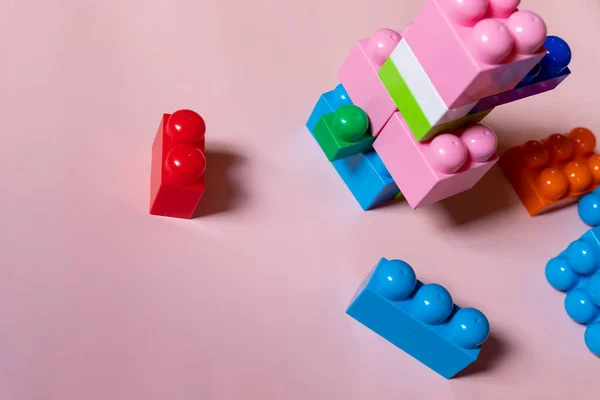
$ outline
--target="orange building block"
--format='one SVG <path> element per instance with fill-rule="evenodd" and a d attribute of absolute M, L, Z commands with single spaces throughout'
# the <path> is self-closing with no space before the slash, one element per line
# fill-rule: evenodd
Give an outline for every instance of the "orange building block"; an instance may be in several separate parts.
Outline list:
<path fill-rule="evenodd" d="M 541 141 L 529 141 L 520 146 L 509 149 L 501 157 L 499 163 L 500 167 L 531 216 L 533 216 L 577 202 L 579 198 L 595 189 L 600 183 L 600 155 L 595 153 L 596 139 L 593 133 L 588 129 L 579 127 L 574 129 L 566 135 L 562 134 L 554 134 Z"/>

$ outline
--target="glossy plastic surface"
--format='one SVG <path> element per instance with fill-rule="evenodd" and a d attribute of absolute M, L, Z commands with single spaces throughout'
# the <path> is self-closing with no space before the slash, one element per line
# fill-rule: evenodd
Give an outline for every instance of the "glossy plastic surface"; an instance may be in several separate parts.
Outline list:
<path fill-rule="evenodd" d="M 600 184 L 600 155 L 594 153 L 596 139 L 593 133 L 585 128 L 575 128 L 568 135 L 554 134 L 541 141 L 529 141 L 520 146 L 509 149 L 502 155 L 499 164 L 503 172 L 531 216 L 577 202 L 582 195 L 589 193 Z"/>
<path fill-rule="evenodd" d="M 152 151 L 150 214 L 164 216 L 180 218 L 191 218 L 204 192 L 205 186 L 204 173 L 206 168 L 205 147 L 205 135 L 206 127 L 203 118 L 192 110 L 179 110 L 170 115 L 164 115 L 155 138 Z"/>
<path fill-rule="evenodd" d="M 322 115 L 330 113 L 338 109 L 342 105 L 349 104 L 353 104 L 348 94 L 342 84 L 338 84 L 334 89 L 321 95 L 310 116 L 306 125 L 308 129 L 312 133 L 318 121 Z"/>
<path fill-rule="evenodd" d="M 557 257 L 550 260 L 547 264 L 545 270 L 546 279 L 555 289 L 566 293 L 564 305 L 567 313 L 573 321 L 587 326 L 584 336 L 584 340 L 589 350 L 597 356 L 600 356 L 600 244 L 600 228 L 592 228 L 577 240 L 573 242 Z"/>
<path fill-rule="evenodd" d="M 433 127 L 464 117 L 474 108 L 475 103 L 471 103 L 452 109 L 446 105 L 408 44 L 403 38 L 377 74 L 380 78 L 397 107 L 404 117 L 415 137 L 420 141 L 432 138 L 436 132 Z"/>
<path fill-rule="evenodd" d="M 363 210 L 372 209 L 390 200 L 402 198 L 397 186 L 379 157 L 374 151 L 369 151 L 331 162 L 334 167 Z M 339 83 L 334 90 L 323 94 L 317 103 L 306 126 L 311 130 L 311 121 L 317 121 L 325 114 L 329 114 L 334 112 L 344 105 L 352 103 L 343 85 Z"/>
<path fill-rule="evenodd" d="M 415 272 L 409 264 L 403 261 L 382 258 L 361 285 L 346 312 L 359 322 L 447 379 L 451 378 L 476 360 L 481 346 L 489 336 L 490 328 L 489 322 L 483 313 L 473 308 L 461 308 L 455 305 L 449 292 L 439 284 L 425 284 L 417 280 Z"/>
<path fill-rule="evenodd" d="M 375 208 L 384 203 L 393 199 L 398 195 L 398 200 L 402 197 L 396 184 L 378 155 L 375 151 L 369 151 L 339 160 L 332 163 L 334 167 L 363 210 L 369 210 Z"/>
<path fill-rule="evenodd" d="M 591 193 L 587 194 L 581 197 L 578 204 L 578 212 L 581 219 L 586 224 L 594 227 L 600 225 L 600 189 L 596 189 Z"/>
<path fill-rule="evenodd" d="M 572 57 L 571 50 L 567 43 L 562 39 L 556 36 L 548 36 L 545 41 L 546 54 L 541 61 L 515 88 L 496 95 L 487 97 L 479 101 L 471 111 L 470 113 L 476 113 L 502 105 L 553 90 L 572 73 L 568 67 Z"/>
<path fill-rule="evenodd" d="M 368 116 L 358 107 L 352 104 L 346 104 L 339 107 L 334 113 L 333 117 L 332 130 L 334 135 L 341 140 L 349 142 L 356 142 L 366 133 L 369 126 Z"/>
<path fill-rule="evenodd" d="M 536 13 L 519 10 L 513 4 L 517 2 L 478 0 L 429 0 L 404 34 L 406 40 L 447 106 L 454 108 L 512 89 L 529 73 L 545 54 L 543 43 L 546 36 L 546 27 L 544 22 Z"/>
<path fill-rule="evenodd" d="M 357 106 L 350 104 L 346 104 L 339 107 L 335 112 L 322 115 L 315 127 L 313 131 L 314 136 L 329 161 L 335 161 L 360 153 L 371 150 L 374 139 L 370 133 L 368 119 L 365 113 Z"/>
<path fill-rule="evenodd" d="M 390 117 L 396 110 L 396 106 L 385 88 L 378 75 L 378 71 L 394 49 L 401 37 L 399 33 L 390 29 L 381 29 L 376 32 L 368 39 L 360 40 L 352 49 L 349 55 L 342 65 L 337 74 L 338 78 L 347 91 L 354 104 L 362 108 L 369 117 L 371 128 L 371 134 L 376 137 Z"/>
<path fill-rule="evenodd" d="M 499 159 L 496 155 L 497 137 L 491 129 L 483 125 L 475 124 L 451 133 L 442 134 L 427 142 L 418 142 L 412 134 L 401 114 L 397 111 L 375 141 L 373 146 L 383 161 L 400 190 L 412 208 L 428 205 L 472 188 Z"/>

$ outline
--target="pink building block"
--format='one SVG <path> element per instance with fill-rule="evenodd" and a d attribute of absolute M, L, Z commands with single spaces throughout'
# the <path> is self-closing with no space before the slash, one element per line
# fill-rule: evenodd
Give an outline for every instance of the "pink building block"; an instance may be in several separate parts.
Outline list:
<path fill-rule="evenodd" d="M 543 44 L 546 37 L 546 26 L 543 20 L 534 12 L 517 10 L 520 0 L 427 0 L 426 5 L 403 35 L 406 40 L 447 106 L 453 108 L 512 89 L 530 72 L 546 53 Z"/>
<path fill-rule="evenodd" d="M 401 37 L 399 33 L 390 29 L 381 29 L 373 34 L 371 38 L 358 41 L 338 72 L 338 78 L 346 90 L 353 103 L 365 111 L 369 118 L 373 137 L 377 136 L 391 116 L 398 109 L 378 76 L 378 71 L 400 41 Z"/>
<path fill-rule="evenodd" d="M 496 151 L 498 140 L 493 130 L 481 124 L 475 124 L 451 134 L 447 133 L 440 134 L 430 141 L 420 143 L 415 139 L 400 112 L 396 112 L 390 119 L 374 143 L 374 148 L 409 204 L 414 209 L 431 204 L 472 188 L 491 168 L 499 160 Z"/>

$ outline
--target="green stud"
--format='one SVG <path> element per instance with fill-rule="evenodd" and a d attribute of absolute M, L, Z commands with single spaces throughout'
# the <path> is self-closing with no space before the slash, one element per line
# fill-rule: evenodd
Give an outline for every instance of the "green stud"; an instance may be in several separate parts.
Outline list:
<path fill-rule="evenodd" d="M 332 130 L 335 136 L 340 139 L 347 142 L 355 142 L 363 136 L 367 131 L 369 124 L 368 118 L 365 112 L 360 108 L 351 104 L 341 105 L 335 112 L 333 119 Z"/>

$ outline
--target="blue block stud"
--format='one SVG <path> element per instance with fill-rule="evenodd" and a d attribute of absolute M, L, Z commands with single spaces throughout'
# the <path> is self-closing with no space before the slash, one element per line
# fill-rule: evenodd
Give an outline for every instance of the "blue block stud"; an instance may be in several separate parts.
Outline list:
<path fill-rule="evenodd" d="M 444 377 L 450 379 L 477 359 L 482 345 L 489 336 L 490 326 L 484 314 L 473 308 L 461 308 L 455 305 L 449 292 L 443 287 L 437 284 L 424 284 L 417 280 L 414 270 L 404 261 L 382 258 L 361 285 L 347 310 L 347 314 Z"/>
<path fill-rule="evenodd" d="M 566 293 L 564 304 L 567 314 L 573 321 L 587 326 L 584 336 L 584 340 L 589 350 L 596 356 L 600 356 L 600 235 L 600 227 L 589 230 L 577 240 L 573 242 L 557 257 L 550 260 L 547 264 L 545 270 L 546 278 L 552 287 Z"/>
<path fill-rule="evenodd" d="M 578 204 L 578 212 L 580 217 L 584 223 L 593 227 L 600 225 L 600 189 L 595 189 L 593 192 L 583 196 L 580 200 Z"/>

